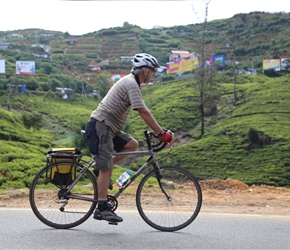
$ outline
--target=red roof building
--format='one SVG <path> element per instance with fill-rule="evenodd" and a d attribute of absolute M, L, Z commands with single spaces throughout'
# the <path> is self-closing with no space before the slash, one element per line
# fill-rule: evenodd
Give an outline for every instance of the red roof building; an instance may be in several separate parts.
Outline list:
<path fill-rule="evenodd" d="M 169 62 L 180 61 L 180 60 L 184 60 L 196 57 L 194 54 L 195 53 L 191 53 L 188 51 L 184 51 L 172 50 L 169 54 Z"/>

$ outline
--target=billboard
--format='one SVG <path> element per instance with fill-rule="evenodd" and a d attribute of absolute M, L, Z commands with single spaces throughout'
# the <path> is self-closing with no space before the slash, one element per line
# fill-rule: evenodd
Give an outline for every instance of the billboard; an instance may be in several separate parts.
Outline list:
<path fill-rule="evenodd" d="M 280 66 L 281 62 L 280 59 L 272 59 L 268 60 L 263 60 L 263 70 L 272 69 L 274 69 L 276 71 L 280 71 Z"/>
<path fill-rule="evenodd" d="M 198 65 L 198 58 L 194 58 L 194 59 L 183 60 L 170 63 L 166 65 L 166 72 L 167 74 L 178 73 L 186 72 L 191 71 L 197 67 Z"/>
<path fill-rule="evenodd" d="M 16 61 L 16 74 L 26 75 L 35 74 L 35 62 L 33 61 Z"/>
<path fill-rule="evenodd" d="M 0 74 L 3 73 L 5 74 L 5 60 L 0 60 Z"/>
<path fill-rule="evenodd" d="M 224 69 L 225 65 L 225 55 L 223 54 L 218 54 L 220 55 L 215 55 L 214 58 L 214 63 L 217 64 L 221 65 Z"/>

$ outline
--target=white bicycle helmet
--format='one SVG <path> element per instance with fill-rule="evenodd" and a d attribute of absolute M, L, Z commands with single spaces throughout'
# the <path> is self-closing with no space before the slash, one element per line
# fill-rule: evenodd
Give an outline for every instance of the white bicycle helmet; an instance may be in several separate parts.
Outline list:
<path fill-rule="evenodd" d="M 143 53 L 137 53 L 132 60 L 132 63 L 134 68 L 147 67 L 152 68 L 156 68 L 160 67 L 159 63 L 158 63 L 157 59 L 149 54 Z"/>

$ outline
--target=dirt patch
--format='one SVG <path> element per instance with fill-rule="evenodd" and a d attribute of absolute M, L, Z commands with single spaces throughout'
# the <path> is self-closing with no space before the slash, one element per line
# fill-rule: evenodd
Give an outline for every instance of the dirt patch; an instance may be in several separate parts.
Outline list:
<path fill-rule="evenodd" d="M 203 204 L 202 211 L 213 212 L 221 212 L 255 214 L 284 215 L 290 216 L 290 189 L 286 188 L 263 185 L 259 186 L 254 186 L 256 185 L 249 186 L 242 182 L 237 180 L 228 179 L 224 181 L 220 180 L 201 181 L 200 183 L 203 191 Z"/>
<path fill-rule="evenodd" d="M 290 189 L 286 188 L 263 185 L 259 186 L 254 186 L 256 185 L 249 186 L 242 182 L 237 180 L 228 179 L 224 181 L 217 179 L 215 180 L 209 180 L 199 181 L 202 188 L 203 198 L 203 203 L 201 212 L 228 213 L 243 214 L 253 214 L 276 215 L 290 216 Z M 28 197 L 29 189 L 10 189 L 4 192 L 6 193 L 0 195 L 0 208 L 30 208 Z M 135 208 L 135 195 L 128 193 L 129 194 L 120 196 L 118 200 L 121 209 L 131 208 Z"/>

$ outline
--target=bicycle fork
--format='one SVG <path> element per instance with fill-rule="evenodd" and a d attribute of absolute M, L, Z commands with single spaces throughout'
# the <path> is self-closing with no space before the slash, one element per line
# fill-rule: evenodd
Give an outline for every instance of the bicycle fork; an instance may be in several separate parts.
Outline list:
<path fill-rule="evenodd" d="M 162 184 L 161 179 L 163 178 L 160 168 L 156 162 L 153 162 L 152 164 L 154 168 L 156 176 L 156 178 L 158 182 L 160 188 L 162 192 L 163 192 L 167 199 L 167 201 L 172 201 L 172 200 L 171 196 L 168 195 L 164 189 Z"/>

